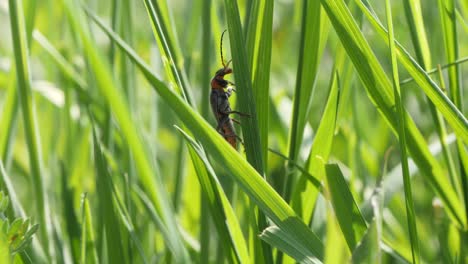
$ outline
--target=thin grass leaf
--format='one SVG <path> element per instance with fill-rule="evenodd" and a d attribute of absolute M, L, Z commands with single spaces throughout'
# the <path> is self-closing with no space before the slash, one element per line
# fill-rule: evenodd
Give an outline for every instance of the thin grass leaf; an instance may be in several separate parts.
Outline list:
<path fill-rule="evenodd" d="M 227 18 L 232 54 L 233 67 L 235 71 L 235 77 L 239 100 L 239 111 L 248 114 L 249 118 L 243 118 L 241 123 L 247 160 L 257 171 L 260 175 L 264 176 L 265 172 L 265 156 L 262 155 L 267 152 L 267 138 L 263 138 L 263 146 L 260 137 L 263 131 L 262 136 L 267 136 L 267 117 L 262 123 L 264 129 L 260 132 L 260 118 L 267 116 L 269 112 L 261 112 L 261 116 L 258 115 L 256 103 L 260 100 L 265 100 L 261 103 L 262 111 L 268 110 L 268 78 L 264 79 L 263 87 L 257 87 L 262 90 L 255 94 L 258 97 L 254 97 L 251 75 L 252 70 L 248 61 L 238 6 L 237 2 L 232 0 L 226 0 L 224 1 Z M 266 244 L 262 244 L 262 248 L 263 252 L 258 252 L 261 250 L 257 248 L 255 256 L 263 255 L 263 258 L 266 263 L 273 263 L 271 248 Z M 261 230 L 268 226 L 266 219 L 262 212 L 258 213 L 258 228 Z M 261 57 L 262 63 L 267 63 L 264 67 L 269 69 L 269 59 L 271 55 L 268 51 Z M 262 35 L 267 42 L 267 36 L 262 31 Z M 272 2 L 270 5 L 269 12 L 272 12 Z M 257 74 L 266 74 L 264 71 Z M 257 262 L 261 260 L 256 257 Z M 272 25 L 264 25 L 266 27 Z M 262 98 L 259 96 L 267 96 Z"/>
<path fill-rule="evenodd" d="M 353 196 L 339 168 L 336 164 L 325 164 L 326 177 L 329 191 L 332 204 L 334 208 L 335 214 L 347 243 L 349 250 L 353 251 L 361 240 L 367 228 L 367 224 L 362 216 Z"/>
<path fill-rule="evenodd" d="M 93 228 L 92 224 L 91 213 L 87 196 L 87 193 L 83 193 L 81 197 L 81 252 L 80 257 L 81 263 L 97 263 L 99 262 L 96 249 L 95 242 L 95 237 Z"/>
<path fill-rule="evenodd" d="M 126 101 L 124 100 L 120 91 L 116 86 L 108 67 L 105 63 L 92 40 L 88 31 L 79 25 L 83 25 L 82 9 L 68 0 L 64 0 L 67 14 L 73 29 L 79 34 L 83 43 L 85 54 L 90 63 L 91 70 L 96 78 L 97 86 L 100 90 L 101 94 L 112 110 L 120 127 L 134 158 L 138 172 L 139 178 L 157 211 L 161 216 L 170 233 L 172 234 L 167 242 L 173 245 L 173 256 L 176 262 L 181 263 L 185 263 L 190 259 L 182 241 L 175 222 L 173 221 L 174 217 L 169 201 L 165 190 L 160 182 L 159 175 L 155 175 L 151 166 L 150 159 L 138 134 L 137 129 L 130 115 Z"/>
<path fill-rule="evenodd" d="M 339 95 L 339 80 L 337 71 L 336 70 L 330 80 L 328 97 L 322 117 L 314 139 L 314 143 L 312 147 L 305 167 L 308 172 L 316 177 L 317 181 L 322 181 L 325 177 L 325 170 L 324 163 L 327 162 L 331 152 L 337 119 L 337 115 Z M 302 178 L 298 181 L 294 195 L 293 203 L 296 207 L 300 204 L 302 208 L 294 208 L 300 211 L 305 222 L 309 223 L 312 219 L 312 215 L 320 189 L 306 182 Z"/>
<path fill-rule="evenodd" d="M 343 2 L 334 0 L 321 0 L 322 4 L 326 11 L 341 41 L 353 63 L 367 91 L 370 98 L 391 126 L 395 132 L 397 125 L 393 107 L 394 103 L 393 100 L 391 84 L 364 37 L 362 33 L 357 26 L 349 11 Z M 462 226 L 464 221 L 461 215 L 462 209 L 461 205 L 437 161 L 432 157 L 427 149 L 427 144 L 412 120 L 408 116 L 406 125 L 408 140 L 408 146 L 410 153 L 423 174 L 429 181 L 444 203 L 449 214 L 458 223 Z M 444 110 L 438 108 L 441 112 Z"/>
<path fill-rule="evenodd" d="M 248 263 L 250 262 L 245 240 L 233 209 L 230 204 L 220 184 L 217 180 L 214 170 L 211 166 L 206 155 L 201 147 L 189 135 L 179 128 L 176 127 L 186 140 L 190 151 L 196 152 L 196 155 L 191 155 L 198 178 L 204 194 L 206 196 L 209 206 L 211 214 L 213 217 L 221 241 L 229 241 L 229 245 L 235 251 L 236 260 L 240 263 Z M 193 160 L 193 157 L 198 157 L 198 159 Z"/>
<path fill-rule="evenodd" d="M 393 90 L 398 118 L 398 136 L 400 147 L 402 170 L 404 185 L 407 218 L 412 252 L 412 260 L 415 264 L 420 263 L 420 259 L 419 242 L 417 232 L 414 206 L 408 162 L 405 128 L 406 120 L 405 109 L 402 102 L 403 100 L 403 92 L 400 91 L 397 59 L 396 54 L 395 42 L 393 30 L 392 14 L 391 9 L 390 0 L 386 0 L 386 13 L 388 29 L 388 33 L 392 70 Z"/>
<path fill-rule="evenodd" d="M 270 226 L 261 233 L 260 238 L 284 252 L 295 259 L 298 263 L 309 264 L 314 264 L 323 263 L 314 257 L 304 254 L 307 250 L 308 245 L 305 243 L 299 243 L 295 239 L 291 239 L 288 233 L 276 226 Z M 306 242 L 305 240 L 301 242 Z"/>
<path fill-rule="evenodd" d="M 166 67 L 166 71 L 170 77 L 170 80 L 174 83 L 180 94 L 182 94 L 183 98 L 188 101 L 191 105 L 195 107 L 195 102 L 193 99 L 185 73 L 179 54 L 180 48 L 176 46 L 178 42 L 174 41 L 174 37 L 172 33 L 175 27 L 171 27 L 169 23 L 169 16 L 165 2 L 166 1 L 143 0 L 150 20 L 154 35 L 159 44 L 158 46 L 163 57 L 163 62 Z"/>
<path fill-rule="evenodd" d="M 100 234 L 105 241 L 100 242 L 107 245 L 107 254 L 108 258 L 111 263 L 115 263 L 119 261 L 126 261 L 123 248 L 122 241 L 118 219 L 117 210 L 114 206 L 113 200 L 111 176 L 108 171 L 108 166 L 100 145 L 95 129 L 93 129 L 93 138 L 94 154 L 96 173 L 96 188 L 98 196 L 99 229 L 102 233 Z M 102 254 L 106 254 L 106 253 L 102 247 L 101 250 Z M 101 261 L 105 261 L 102 258 Z"/>
<path fill-rule="evenodd" d="M 141 71 L 156 91 L 167 103 L 180 119 L 200 142 L 202 146 L 206 149 L 219 164 L 223 164 L 230 175 L 269 218 L 281 228 L 287 232 L 291 233 L 291 237 L 304 238 L 309 239 L 314 246 L 308 249 L 309 254 L 321 259 L 323 250 L 323 245 L 313 232 L 295 215 L 293 211 L 249 163 L 244 160 L 242 156 L 229 145 L 208 123 L 185 102 L 154 75 L 149 68 L 133 50 L 114 33 L 97 19 L 91 15 L 94 20 L 111 38 L 128 55 Z M 295 226 L 302 222 L 302 228 L 296 230 Z"/>
<path fill-rule="evenodd" d="M 10 73 L 10 82 L 8 85 L 8 90 L 6 94 L 1 116 L 0 125 L 5 132 L 0 134 L 0 158 L 5 162 L 9 162 L 11 155 L 11 146 L 14 140 L 15 131 L 18 118 L 17 119 L 19 109 L 18 104 L 18 92 L 16 86 L 16 72 L 13 68 Z M 4 183 L 0 181 L 0 186 Z"/>
<path fill-rule="evenodd" d="M 291 120 L 288 147 L 288 154 L 289 158 L 297 162 L 299 150 L 302 143 L 304 131 L 310 112 L 311 103 L 313 98 L 316 80 L 319 67 L 320 58 L 323 51 L 320 47 L 323 47 L 327 40 L 327 32 L 322 31 L 321 9 L 319 1 L 302 1 L 303 5 L 299 53 L 298 65 L 293 103 L 293 110 Z M 294 179 L 291 177 L 294 175 L 288 175 L 284 183 L 284 196 L 288 201 L 291 197 Z"/>
<path fill-rule="evenodd" d="M 252 89 L 251 70 L 247 60 L 247 53 L 245 47 L 237 2 L 230 0 L 224 1 L 227 17 L 229 33 L 229 38 L 231 46 L 233 66 L 235 70 L 236 89 L 239 100 L 239 111 L 250 115 L 250 117 L 242 119 L 242 129 L 247 159 L 252 166 L 262 175 L 264 174 L 262 151 L 260 140 L 260 135 L 258 117 Z"/>
<path fill-rule="evenodd" d="M 54 259 L 55 255 L 54 249 L 48 242 L 53 240 L 49 208 L 47 202 L 47 197 L 43 182 L 44 176 L 42 170 L 42 160 L 40 146 L 40 138 L 36 120 L 34 114 L 34 109 L 31 86 L 31 78 L 29 70 L 29 59 L 27 49 L 28 44 L 26 37 L 24 22 L 24 14 L 22 10 L 22 1 L 10 0 L 9 3 L 11 29 L 14 51 L 18 91 L 18 95 L 23 115 L 23 120 L 25 131 L 26 140 L 28 145 L 29 163 L 30 161 L 32 185 L 35 195 L 36 212 L 38 215 L 38 221 L 40 225 L 40 230 L 39 235 L 49 258 Z"/>

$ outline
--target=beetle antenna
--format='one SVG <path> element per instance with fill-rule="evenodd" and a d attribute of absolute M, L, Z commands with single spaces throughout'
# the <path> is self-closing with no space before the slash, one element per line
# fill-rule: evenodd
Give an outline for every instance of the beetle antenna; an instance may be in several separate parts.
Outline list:
<path fill-rule="evenodd" d="M 226 68 L 226 65 L 224 61 L 223 54 L 223 47 L 222 49 L 223 43 L 223 37 L 225 33 L 228 30 L 224 30 L 221 36 L 220 45 L 221 60 L 222 62 L 223 67 Z"/>

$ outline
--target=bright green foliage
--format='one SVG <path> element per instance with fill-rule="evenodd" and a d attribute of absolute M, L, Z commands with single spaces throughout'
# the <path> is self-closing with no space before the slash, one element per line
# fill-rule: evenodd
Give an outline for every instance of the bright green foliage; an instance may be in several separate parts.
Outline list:
<path fill-rule="evenodd" d="M 296 1 L 132 0 L 12 0 L 0 2 L 0 263 L 404 263 L 468 263 L 468 126 L 466 104 L 468 41 L 468 4 L 463 0 L 383 0 L 300 0 Z M 225 76 L 235 89 L 229 99 L 232 109 L 249 115 L 231 114 L 239 141 L 235 149 L 219 134 L 210 105 L 210 82 L 217 70 L 230 60 L 233 73 Z M 222 48 L 219 41 L 226 29 Z"/>

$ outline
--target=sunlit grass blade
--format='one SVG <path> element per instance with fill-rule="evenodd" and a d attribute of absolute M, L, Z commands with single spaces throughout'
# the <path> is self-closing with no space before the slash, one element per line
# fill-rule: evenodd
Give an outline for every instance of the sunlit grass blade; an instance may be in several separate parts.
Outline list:
<path fill-rule="evenodd" d="M 172 33 L 173 28 L 169 24 L 169 16 L 165 1 L 143 0 L 150 20 L 154 35 L 159 44 L 158 46 L 163 57 L 163 62 L 166 67 L 166 71 L 172 82 L 174 82 L 176 86 L 179 90 L 177 91 L 193 106 L 195 106 L 195 102 L 189 88 L 189 84 L 186 78 L 183 68 L 183 64 L 180 57 L 180 47 L 177 47 L 177 42 L 174 41 L 174 37 Z"/>
<path fill-rule="evenodd" d="M 0 125 L 5 133 L 0 133 L 0 157 L 4 163 L 9 161 L 11 156 L 11 146 L 13 142 L 16 129 L 19 111 L 18 100 L 18 92 L 16 86 L 16 72 L 12 69 L 10 75 L 10 81 L 2 110 L 1 109 L 2 113 L 0 121 Z M 0 181 L 0 187 L 4 184 Z"/>
<path fill-rule="evenodd" d="M 348 245 L 349 250 L 353 251 L 361 240 L 367 228 L 367 224 L 363 218 L 350 190 L 339 168 L 336 164 L 327 164 L 325 167 L 327 183 L 330 194 L 331 201 L 334 208 L 335 214 L 339 223 L 344 236 Z"/>
<path fill-rule="evenodd" d="M 148 194 L 153 204 L 163 220 L 171 235 L 168 242 L 175 245 L 173 255 L 175 261 L 181 263 L 186 263 L 189 257 L 176 226 L 173 213 L 166 193 L 158 175 L 153 172 L 149 157 L 143 144 L 138 134 L 136 126 L 129 113 L 128 106 L 119 89 L 117 89 L 108 66 L 105 62 L 92 40 L 89 32 L 81 25 L 85 24 L 82 14 L 82 9 L 77 5 L 68 0 L 64 0 L 64 2 L 69 20 L 73 29 L 81 38 L 86 57 L 89 61 L 90 70 L 92 71 L 103 98 L 110 107 L 121 129 L 123 135 L 134 158 L 140 181 Z"/>
<path fill-rule="evenodd" d="M 112 187 L 111 176 L 108 171 L 108 165 L 101 148 L 101 144 L 97 137 L 95 129 L 93 129 L 93 138 L 94 154 L 96 173 L 96 188 L 98 196 L 98 212 L 99 228 L 102 232 L 100 235 L 100 245 L 107 245 L 107 253 L 102 247 L 100 251 L 109 257 L 107 258 L 112 262 L 125 260 L 121 233 L 118 220 L 117 212 L 113 202 Z"/>
<path fill-rule="evenodd" d="M 250 115 L 250 117 L 242 119 L 242 129 L 244 140 L 246 155 L 249 162 L 260 174 L 264 174 L 263 160 L 261 148 L 259 125 L 257 111 L 253 95 L 252 81 L 251 76 L 251 70 L 247 60 L 247 54 L 245 46 L 244 38 L 240 20 L 239 11 L 237 2 L 230 0 L 226 0 L 225 3 L 229 33 L 229 37 L 232 53 L 233 68 L 235 69 L 235 76 L 237 91 L 239 111 Z"/>
<path fill-rule="evenodd" d="M 323 246 L 321 242 L 311 230 L 295 215 L 293 211 L 285 202 L 247 161 L 235 150 L 216 132 L 214 128 L 177 95 L 172 91 L 152 73 L 147 65 L 139 58 L 137 54 L 116 35 L 94 17 L 94 19 L 100 26 L 134 62 L 157 92 L 167 103 L 194 136 L 213 158 L 217 162 L 225 167 L 229 174 L 269 218 L 281 228 L 290 232 L 292 237 L 307 237 L 315 247 L 309 249 L 320 259 L 323 252 Z M 299 230 L 293 227 L 299 222 L 303 224 L 304 229 Z"/>
<path fill-rule="evenodd" d="M 87 193 L 83 193 L 81 197 L 81 252 L 80 257 L 81 263 L 99 263 L 95 242 L 95 236 L 92 224 L 92 217 L 88 199 Z"/>
<path fill-rule="evenodd" d="M 249 25 L 248 37 L 252 38 L 254 43 L 252 58 L 251 59 L 253 63 L 251 63 L 253 86 L 253 93 L 258 116 L 261 148 L 264 165 L 265 168 L 268 163 L 267 159 L 268 147 L 268 138 L 269 126 L 268 122 L 269 108 L 269 88 L 272 42 L 273 12 L 274 4 L 272 0 L 254 2 L 253 4 L 259 7 L 250 15 L 257 18 L 257 23 Z"/>
<path fill-rule="evenodd" d="M 244 139 L 244 144 L 247 160 L 257 171 L 261 175 L 265 178 L 265 157 L 262 155 L 267 152 L 267 138 L 263 138 L 263 145 L 260 137 L 263 132 L 262 136 L 268 135 L 266 132 L 267 119 L 262 121 L 263 130 L 260 130 L 260 118 L 268 117 L 268 112 L 261 112 L 260 117 L 256 104 L 257 100 L 265 100 L 261 103 L 262 111 L 268 110 L 268 78 L 263 80 L 263 87 L 257 87 L 260 91 L 254 93 L 252 81 L 252 70 L 248 62 L 247 51 L 245 46 L 243 30 L 241 24 L 238 3 L 233 0 L 225 0 L 224 2 L 227 18 L 229 33 L 229 37 L 232 54 L 232 58 L 238 98 L 239 111 L 247 114 L 250 116 L 241 120 L 242 132 Z M 268 263 L 273 262 L 271 248 L 266 244 L 262 244 L 262 252 L 257 248 L 255 256 L 263 255 L 264 261 Z M 263 212 L 259 212 L 258 219 L 258 228 L 263 229 L 268 226 Z M 270 54 L 267 49 L 262 57 L 263 62 L 268 64 L 263 66 L 269 69 Z M 269 8 L 272 13 L 272 3 L 268 3 Z M 261 37 L 268 38 L 263 31 Z M 265 27 L 271 27 L 271 25 L 265 25 Z M 266 74 L 264 71 L 258 74 Z M 259 96 L 267 96 L 262 98 Z M 252 14 L 256 16 L 259 14 Z M 259 20 L 257 16 L 256 20 Z"/>
<path fill-rule="evenodd" d="M 279 249 L 295 259 L 298 263 L 311 264 L 323 263 L 313 255 L 308 253 L 308 245 L 305 243 L 300 243 L 294 239 L 290 238 L 288 233 L 276 226 L 270 226 L 263 231 L 260 236 L 265 241 Z M 300 241 L 303 242 L 308 242 L 306 241 Z"/>
<path fill-rule="evenodd" d="M 315 136 L 313 145 L 306 163 L 306 170 L 316 177 L 317 181 L 322 181 L 325 177 L 325 170 L 324 163 L 328 161 L 329 156 L 331 152 L 337 119 L 337 115 L 339 95 L 339 82 L 338 73 L 334 72 L 333 76 L 330 79 L 328 99 L 318 128 Z M 320 189 L 318 189 L 310 183 L 305 182 L 303 177 L 298 182 L 295 189 L 292 202 L 296 206 L 294 210 L 299 210 L 305 222 L 309 223 L 312 219 L 312 215 Z M 299 204 L 303 208 L 296 208 Z"/>
<path fill-rule="evenodd" d="M 319 1 L 302 1 L 303 10 L 302 11 L 302 17 L 299 53 L 293 104 L 293 108 L 291 120 L 288 144 L 288 155 L 291 160 L 298 161 L 298 155 L 302 142 L 304 134 L 304 130 L 310 114 L 310 108 L 313 97 L 320 59 L 323 51 L 323 47 L 327 40 L 327 32 L 323 32 L 322 10 Z M 283 194 L 288 201 L 291 197 L 294 179 L 292 173 L 285 178 Z"/>
<path fill-rule="evenodd" d="M 36 199 L 35 198 L 36 211 L 40 228 L 39 237 L 50 259 L 55 259 L 55 254 L 54 248 L 48 242 L 53 241 L 49 207 L 47 203 L 47 197 L 44 186 L 44 176 L 42 166 L 40 143 L 40 138 L 37 124 L 34 113 L 35 110 L 32 95 L 30 69 L 27 47 L 28 46 L 26 36 L 24 14 L 22 10 L 22 1 L 10 0 L 9 3 L 11 30 L 15 59 L 18 94 L 22 111 L 26 139 L 28 146 L 29 162 L 30 162 L 32 186 Z"/>
<path fill-rule="evenodd" d="M 406 206 L 407 219 L 412 251 L 412 259 L 413 263 L 420 263 L 419 241 L 417 234 L 416 221 L 410 175 L 409 171 L 405 128 L 406 120 L 405 108 L 403 105 L 403 93 L 400 89 L 399 83 L 398 66 L 396 55 L 395 40 L 393 30 L 392 14 L 391 9 L 390 0 L 386 0 L 386 13 L 388 29 L 388 35 L 391 59 L 392 69 L 393 90 L 398 118 L 398 136 L 400 148 L 402 169 Z"/>
<path fill-rule="evenodd" d="M 382 233 L 383 207 L 383 191 L 379 186 L 374 192 L 370 199 L 372 205 L 373 211 L 373 220 L 369 225 L 367 230 L 362 239 L 353 252 L 352 259 L 353 263 L 361 263 L 378 264 L 382 263 L 382 251 L 381 249 Z"/>
<path fill-rule="evenodd" d="M 206 197 L 221 241 L 229 241 L 229 245 L 234 251 L 236 259 L 239 263 L 248 263 L 250 262 L 245 240 L 237 219 L 232 208 L 217 179 L 214 171 L 210 164 L 206 155 L 201 147 L 190 136 L 180 129 L 178 128 L 188 143 L 189 151 L 194 152 L 195 155 L 191 155 L 203 193 Z"/>
<path fill-rule="evenodd" d="M 391 84 L 389 80 L 364 37 L 362 33 L 357 26 L 349 11 L 343 2 L 334 0 L 321 0 L 322 4 L 326 11 L 341 41 L 353 63 L 365 88 L 370 98 L 391 126 L 394 132 L 398 126 L 393 107 L 394 105 Z M 422 173 L 429 181 L 446 206 L 449 215 L 455 219 L 460 225 L 464 225 L 464 221 L 462 215 L 463 210 L 459 201 L 444 174 L 441 167 L 428 151 L 426 142 L 410 117 L 408 115 L 406 127 L 408 139 L 407 143 L 409 151 Z M 418 74 L 422 74 L 425 76 L 416 81 L 419 83 L 427 77 L 423 72 L 415 69 Z M 458 116 L 454 111 L 444 113 L 449 115 Z M 412 63 L 406 64 L 402 62 L 405 67 L 410 64 L 417 68 Z M 446 111 L 436 105 L 441 112 Z M 429 90 L 438 94 L 432 87 Z M 401 58 L 409 59 L 403 56 L 398 56 Z"/>

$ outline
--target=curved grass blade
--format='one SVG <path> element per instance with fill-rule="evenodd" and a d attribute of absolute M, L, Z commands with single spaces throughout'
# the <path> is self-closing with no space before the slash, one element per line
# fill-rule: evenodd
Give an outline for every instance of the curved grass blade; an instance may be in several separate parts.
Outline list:
<path fill-rule="evenodd" d="M 211 166 L 206 155 L 201 147 L 186 133 L 181 129 L 176 127 L 186 140 L 190 151 L 196 155 L 191 155 L 198 178 L 204 194 L 207 198 L 212 215 L 221 241 L 228 241 L 235 253 L 236 259 L 239 263 L 248 263 L 250 262 L 245 240 L 233 209 L 229 203 L 228 199 L 216 177 L 214 170 Z M 197 159 L 193 160 L 195 156 Z"/>

